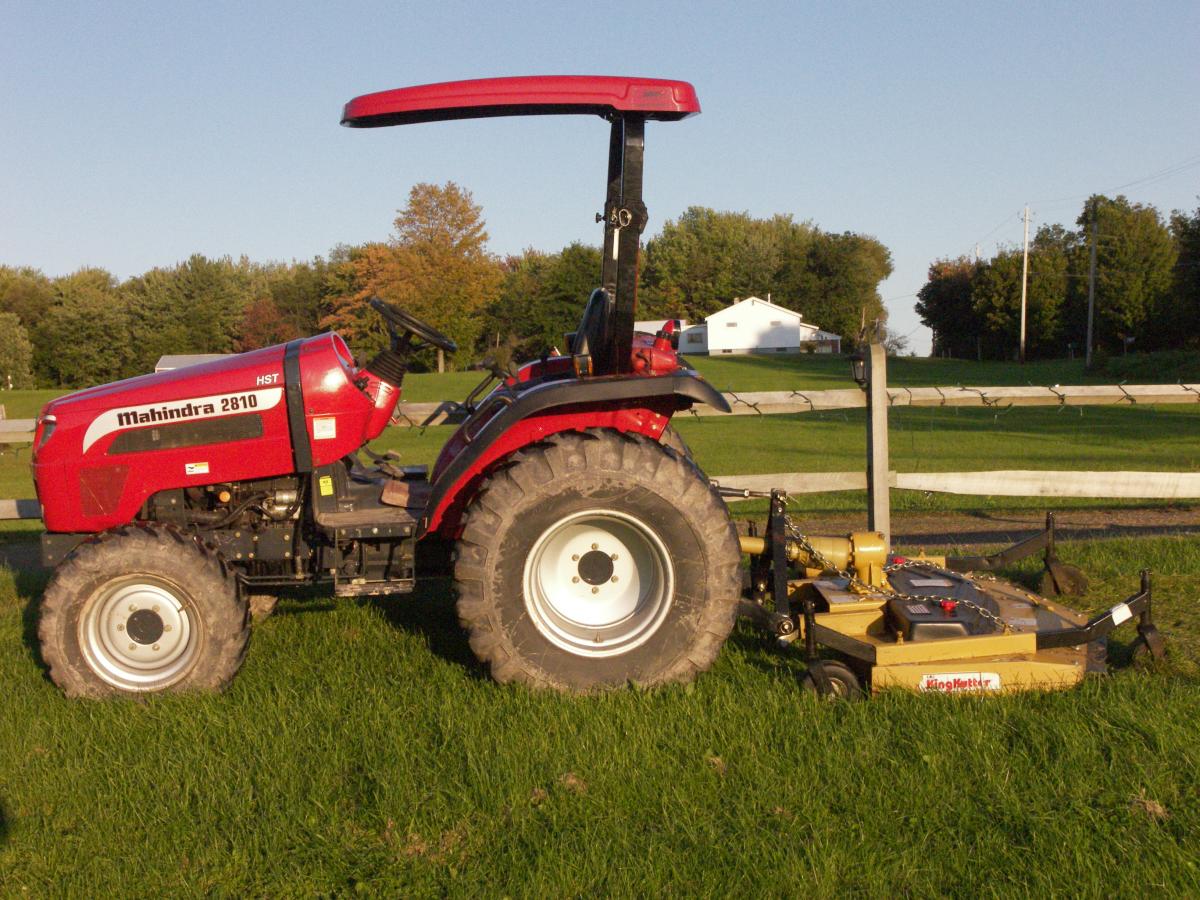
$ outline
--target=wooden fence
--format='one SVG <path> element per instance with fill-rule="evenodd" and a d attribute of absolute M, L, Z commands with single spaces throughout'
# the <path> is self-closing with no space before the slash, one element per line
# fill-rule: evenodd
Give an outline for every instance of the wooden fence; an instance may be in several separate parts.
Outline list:
<path fill-rule="evenodd" d="M 1009 470 L 1005 471 L 889 473 L 887 486 L 902 489 L 974 495 L 1158 499 L 1200 499 L 1200 473 Z M 1017 406 L 1066 406 L 1190 404 L 1200 403 L 1200 384 L 1151 385 L 1013 386 L 886 388 L 888 407 L 1007 408 Z M 867 407 L 867 393 L 857 388 L 810 391 L 724 392 L 734 415 L 793 414 Z M 778 488 L 794 493 L 805 493 L 867 489 L 867 472 L 835 473 L 787 473 L 716 477 L 723 486 L 756 491 Z M 398 427 L 424 427 L 462 422 L 467 412 L 455 401 L 434 403 L 401 403 L 396 414 Z M 0 419 L 0 444 L 31 443 L 36 422 L 32 419 Z M 38 518 L 41 512 L 34 500 L 0 500 L 0 518 Z M 690 413 L 697 416 L 723 415 L 712 407 L 697 404 Z"/>

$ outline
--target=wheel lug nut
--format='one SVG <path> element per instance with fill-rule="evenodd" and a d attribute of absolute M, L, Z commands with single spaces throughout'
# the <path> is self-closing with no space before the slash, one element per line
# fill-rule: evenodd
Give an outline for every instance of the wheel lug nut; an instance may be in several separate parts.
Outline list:
<path fill-rule="evenodd" d="M 137 608 L 135 604 L 130 604 L 128 608 L 129 612 L 136 612 Z"/>
<path fill-rule="evenodd" d="M 618 554 L 614 553 L 609 557 L 614 561 L 618 560 Z"/>
<path fill-rule="evenodd" d="M 573 554 L 572 557 L 572 561 L 579 561 L 581 557 L 577 554 Z"/>
<path fill-rule="evenodd" d="M 597 587 L 592 587 L 591 589 L 591 593 L 595 594 L 599 592 L 599 588 Z"/>
<path fill-rule="evenodd" d="M 157 651 L 161 648 L 159 644 L 155 644 L 151 647 L 153 651 Z"/>
<path fill-rule="evenodd" d="M 618 581 L 618 576 L 615 575 L 611 577 L 611 582 L 615 582 L 614 583 Z"/>
<path fill-rule="evenodd" d="M 127 648 L 131 651 L 135 651 L 136 649 L 136 644 L 134 643 L 130 643 Z"/>
<path fill-rule="evenodd" d="M 172 625 L 170 624 L 165 624 L 164 627 L 164 631 L 168 632 L 172 630 Z"/>
<path fill-rule="evenodd" d="M 124 624 L 118 624 L 115 629 L 119 632 L 124 632 L 125 628 Z"/>
<path fill-rule="evenodd" d="M 573 578 L 572 576 L 572 583 L 577 583 L 581 580 L 578 576 L 574 576 Z"/>
<path fill-rule="evenodd" d="M 594 542 L 591 546 L 592 551 L 593 550 L 598 550 L 598 544 Z"/>
<path fill-rule="evenodd" d="M 154 605 L 152 608 L 153 613 L 157 613 L 160 611 L 160 607 L 158 605 Z"/>

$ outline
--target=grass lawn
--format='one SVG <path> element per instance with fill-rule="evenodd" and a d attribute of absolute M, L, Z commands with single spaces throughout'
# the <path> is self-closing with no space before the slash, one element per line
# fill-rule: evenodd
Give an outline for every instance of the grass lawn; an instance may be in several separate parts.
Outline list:
<path fill-rule="evenodd" d="M 87 895 L 727 895 L 1197 895 L 1200 889 L 1200 542 L 1186 537 L 1059 544 L 1060 556 L 1087 571 L 1093 590 L 1079 607 L 1099 610 L 1135 592 L 1139 567 L 1154 570 L 1156 617 L 1170 644 L 1171 659 L 1149 672 L 1128 668 L 1128 626 L 1110 646 L 1115 673 L 1067 692 L 982 698 L 887 694 L 862 704 L 822 704 L 797 689 L 798 660 L 767 649 L 757 635 L 740 625 L 713 669 L 693 686 L 577 699 L 496 686 L 480 671 L 454 618 L 449 584 L 429 581 L 411 596 L 360 601 L 294 597 L 256 629 L 246 665 L 227 695 L 90 703 L 65 701 L 42 674 L 33 634 L 44 573 L 0 569 L 0 896 Z M 892 467 L 903 471 L 1000 468 L 1200 470 L 1200 411 L 1189 407 L 1068 409 L 892 410 Z M 865 455 L 863 411 L 792 416 L 680 419 L 677 427 L 712 474 L 857 470 Z M 805 357 L 794 368 L 780 360 L 706 360 L 701 367 L 718 386 L 749 390 L 846 386 L 845 361 Z M 1014 383 L 1002 370 L 902 359 L 892 369 L 897 384 Z M 1029 508 L 1033 500 L 895 493 L 897 510 Z M 449 429 L 391 430 L 379 445 L 399 448 L 407 462 L 432 462 Z M 423 401 L 464 395 L 477 378 L 468 374 L 412 377 L 405 396 Z M 27 451 L 0 453 L 0 496 L 32 496 Z M 798 511 L 863 510 L 861 493 L 799 497 Z M 29 417 L 52 392 L 14 392 L 4 397 L 10 417 Z M 41 523 L 5 523 L 7 540 L 32 537 Z M 1035 384 L 1083 380 L 1047 369 Z M 1037 575 L 1029 562 L 1009 574 L 1033 586 Z"/>
<path fill-rule="evenodd" d="M 428 584 L 414 596 L 368 601 L 291 602 L 256 629 L 247 663 L 227 695 L 94 703 L 66 701 L 43 677 L 31 639 L 40 576 L 0 569 L 0 674 L 7 695 L 0 707 L 0 895 L 461 895 L 466 896 L 863 894 L 878 896 L 954 894 L 1195 895 L 1200 889 L 1200 617 L 1193 600 L 1200 588 L 1200 548 L 1193 540 L 1156 539 L 1062 546 L 1063 558 L 1082 564 L 1094 580 L 1088 608 L 1103 607 L 1131 593 L 1143 562 L 1156 569 L 1156 609 L 1174 656 L 1156 672 L 1125 669 L 1067 692 L 984 698 L 888 694 L 859 705 L 824 705 L 796 689 L 797 661 L 770 651 L 747 629 L 736 632 L 712 671 L 691 687 L 576 699 L 493 685 L 478 669 L 454 620 L 445 584 Z M 1124 633 L 1112 655 L 1125 658 Z"/>

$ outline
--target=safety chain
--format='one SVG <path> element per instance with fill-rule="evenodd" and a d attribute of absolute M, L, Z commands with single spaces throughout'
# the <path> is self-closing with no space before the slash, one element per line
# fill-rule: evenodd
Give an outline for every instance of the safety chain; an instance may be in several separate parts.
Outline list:
<path fill-rule="evenodd" d="M 908 594 L 889 587 L 871 585 L 863 581 L 851 572 L 838 568 L 814 547 L 789 517 L 784 516 L 785 526 L 793 540 L 827 571 L 832 571 L 852 584 L 869 592 L 881 593 L 888 597 L 906 602 L 939 604 L 945 600 L 950 599 L 973 610 L 982 618 L 990 621 L 1005 633 L 1009 633 L 1013 630 L 1008 622 L 980 605 L 969 600 L 928 595 Z M 927 568 L 935 568 L 930 562 L 921 560 L 910 560 L 904 563 L 884 567 L 886 572 L 920 567 Z"/>

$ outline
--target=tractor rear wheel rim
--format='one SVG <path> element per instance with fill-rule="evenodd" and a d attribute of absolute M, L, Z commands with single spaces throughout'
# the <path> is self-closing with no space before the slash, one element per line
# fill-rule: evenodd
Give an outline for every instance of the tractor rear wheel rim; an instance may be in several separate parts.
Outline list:
<path fill-rule="evenodd" d="M 79 620 L 79 644 L 90 667 L 102 680 L 125 690 L 159 690 L 182 678 L 194 661 L 199 643 L 188 607 L 180 598 L 180 591 L 165 581 L 146 575 L 107 584 L 87 601 Z"/>
<path fill-rule="evenodd" d="M 651 638 L 670 611 L 674 592 L 674 571 L 669 552 L 657 534 L 639 519 L 613 510 L 586 510 L 566 517 L 553 524 L 536 539 L 527 558 L 524 574 L 524 604 L 539 632 L 557 648 L 584 657 L 609 657 L 629 652 Z"/>

